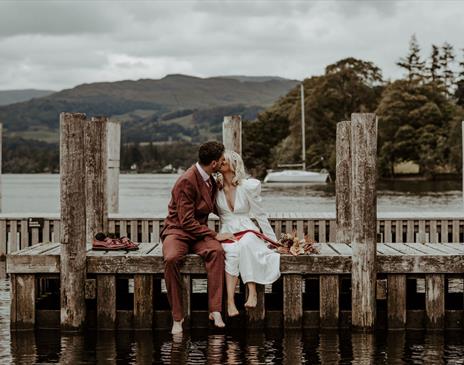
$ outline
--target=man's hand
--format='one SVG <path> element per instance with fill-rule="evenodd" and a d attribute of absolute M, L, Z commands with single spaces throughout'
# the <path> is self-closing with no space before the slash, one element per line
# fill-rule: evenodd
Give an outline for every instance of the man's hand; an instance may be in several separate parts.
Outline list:
<path fill-rule="evenodd" d="M 231 240 L 235 241 L 236 240 L 234 235 L 232 233 L 224 232 L 226 233 L 221 233 L 217 234 L 216 239 L 216 240 L 220 241 Z"/>

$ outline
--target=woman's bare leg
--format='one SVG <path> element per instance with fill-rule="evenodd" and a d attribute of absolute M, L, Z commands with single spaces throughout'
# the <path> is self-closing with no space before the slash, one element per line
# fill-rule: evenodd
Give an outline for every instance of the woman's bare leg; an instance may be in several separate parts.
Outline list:
<path fill-rule="evenodd" d="M 248 298 L 244 306 L 248 308 L 255 308 L 257 304 L 257 299 L 256 284 L 253 282 L 248 282 L 246 284 L 248 291 Z"/>
<path fill-rule="evenodd" d="M 226 279 L 227 299 L 227 304 L 228 316 L 231 317 L 238 316 L 239 312 L 236 307 L 235 300 L 235 290 L 238 280 L 238 276 L 233 276 L 226 272 L 225 275 Z"/>

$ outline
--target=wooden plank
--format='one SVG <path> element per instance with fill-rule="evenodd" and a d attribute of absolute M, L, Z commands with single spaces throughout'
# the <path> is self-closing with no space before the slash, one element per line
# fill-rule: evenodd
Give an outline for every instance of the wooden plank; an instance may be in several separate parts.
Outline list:
<path fill-rule="evenodd" d="M 35 325 L 35 311 L 36 289 L 36 284 L 35 275 L 30 275 L 27 274 L 23 275 L 12 275 L 11 280 L 11 321 L 12 329 L 20 330 L 25 329 L 33 329 Z"/>
<path fill-rule="evenodd" d="M 60 242 L 61 226 L 61 221 L 59 220 L 54 220 L 53 223 L 53 229 L 51 242 Z"/>
<path fill-rule="evenodd" d="M 0 220 L 0 257 L 5 256 L 7 253 L 7 229 L 6 231 L 7 224 L 6 220 Z"/>
<path fill-rule="evenodd" d="M 315 224 L 314 220 L 308 220 L 307 225 L 308 223 L 308 236 L 311 238 L 315 240 L 316 239 L 315 234 Z"/>
<path fill-rule="evenodd" d="M 463 246 L 464 245 L 458 244 L 452 244 L 432 243 L 428 243 L 427 246 L 434 249 L 442 254 L 448 254 L 453 255 L 460 254 L 464 254 L 464 247 L 462 247 L 460 250 L 459 246 Z M 452 247 L 454 246 L 458 246 L 459 247 Z"/>
<path fill-rule="evenodd" d="M 395 246 L 395 244 L 388 246 L 386 244 L 382 243 L 377 243 L 377 252 L 378 254 L 387 255 L 402 255 L 402 253 L 394 248 Z"/>
<path fill-rule="evenodd" d="M 35 227 L 33 229 L 32 227 L 31 238 L 31 244 L 33 245 L 39 242 L 39 228 Z"/>
<path fill-rule="evenodd" d="M 328 255 L 340 255 L 340 253 L 333 248 L 330 244 L 325 243 L 321 243 L 320 245 L 319 243 L 319 252 L 320 254 L 325 256 Z"/>
<path fill-rule="evenodd" d="M 282 231 L 282 224 L 281 220 L 276 220 L 275 223 L 275 233 L 277 238 L 279 239 L 281 237 Z"/>
<path fill-rule="evenodd" d="M 327 242 L 326 237 L 326 221 L 324 220 L 319 220 L 318 223 L 319 233 L 318 242 L 324 243 Z"/>
<path fill-rule="evenodd" d="M 430 234 L 429 241 L 432 243 L 439 243 L 438 238 L 437 221 L 435 220 L 430 220 Z"/>
<path fill-rule="evenodd" d="M 320 324 L 321 328 L 338 328 L 339 314 L 339 275 L 321 275 L 320 278 Z"/>
<path fill-rule="evenodd" d="M 290 220 L 286 220 L 285 223 L 285 233 L 293 233 L 293 222 Z"/>
<path fill-rule="evenodd" d="M 398 274 L 388 274 L 387 277 L 388 292 L 387 293 L 387 305 L 388 327 L 390 329 L 401 329 L 405 327 L 406 323 L 406 275 Z"/>
<path fill-rule="evenodd" d="M 387 246 L 391 248 L 392 249 L 399 251 L 404 254 L 409 255 L 419 255 L 424 253 L 412 247 L 407 244 L 399 243 L 395 243 L 393 244 L 385 244 L 385 246 Z"/>
<path fill-rule="evenodd" d="M 453 220 L 452 223 L 452 242 L 460 242 L 460 227 L 459 220 Z"/>
<path fill-rule="evenodd" d="M 108 223 L 108 232 L 110 233 L 114 233 L 112 234 L 116 233 L 116 222 L 113 220 L 109 220 Z"/>
<path fill-rule="evenodd" d="M 303 308 L 302 286 L 303 284 L 302 275 L 294 274 L 284 274 L 283 277 L 283 308 L 284 326 L 287 328 L 302 328 Z"/>
<path fill-rule="evenodd" d="M 448 220 L 441 220 L 441 229 L 440 242 L 443 243 L 448 243 Z"/>
<path fill-rule="evenodd" d="M 336 225 L 336 221 L 332 220 L 330 220 L 329 223 L 329 242 L 334 242 L 338 241 L 336 239 L 337 230 Z"/>
<path fill-rule="evenodd" d="M 28 225 L 28 221 L 24 219 L 22 219 L 20 225 L 20 250 L 29 246 L 29 238 Z"/>
<path fill-rule="evenodd" d="M 407 237 L 407 242 L 415 242 L 414 227 L 414 220 L 408 220 L 407 223 L 407 233 L 406 231 Z"/>
<path fill-rule="evenodd" d="M 265 323 L 265 285 L 256 284 L 257 298 L 257 304 L 255 308 L 249 308 L 246 313 L 247 313 L 247 327 L 252 328 L 263 328 Z"/>
<path fill-rule="evenodd" d="M 131 220 L 130 225 L 130 239 L 135 242 L 138 242 L 138 221 L 136 220 Z"/>
<path fill-rule="evenodd" d="M 401 220 L 396 220 L 395 229 L 395 242 L 398 243 L 402 243 L 403 241 L 403 221 Z"/>
<path fill-rule="evenodd" d="M 428 255 L 441 255 L 445 252 L 435 249 L 434 246 L 420 243 L 409 243 L 406 245 L 421 252 Z"/>
<path fill-rule="evenodd" d="M 443 243 L 443 246 L 449 247 L 464 253 L 464 244 L 460 243 Z"/>
<path fill-rule="evenodd" d="M 392 241 L 392 221 L 390 220 L 386 220 L 384 224 L 384 242 L 387 243 L 391 243 Z"/>
<path fill-rule="evenodd" d="M 184 325 L 186 328 L 190 327 L 191 321 L 191 303 L 192 285 L 191 276 L 187 274 L 183 274 L 181 275 L 182 279 L 182 305 L 184 316 Z"/>
<path fill-rule="evenodd" d="M 119 233 L 120 237 L 127 236 L 127 221 L 125 220 L 120 220 L 119 223 Z"/>
<path fill-rule="evenodd" d="M 47 254 L 52 250 L 60 245 L 59 243 L 47 243 L 45 244 L 41 243 L 43 244 L 38 244 L 33 246 L 29 246 L 29 247 L 23 250 L 17 252 L 17 255 L 27 255 L 31 256 L 38 255 Z"/>
<path fill-rule="evenodd" d="M 426 289 L 425 295 L 426 299 L 426 324 L 427 328 L 434 329 L 440 329 L 444 328 L 445 310 L 445 278 L 444 274 L 429 274 L 425 275 Z"/>
<path fill-rule="evenodd" d="M 458 274 L 464 272 L 464 261 L 462 255 L 443 255 L 439 256 L 427 255 L 412 255 L 392 256 L 382 255 L 377 257 L 377 268 L 378 272 L 389 273 L 407 273 L 411 274 L 418 273 L 456 273 Z"/>
<path fill-rule="evenodd" d="M 304 236 L 304 221 L 300 220 L 297 220 L 296 224 L 297 228 L 297 236 L 301 238 L 305 237 Z"/>
<path fill-rule="evenodd" d="M 149 242 L 149 221 L 147 220 L 142 220 L 142 231 L 141 242 Z"/>
<path fill-rule="evenodd" d="M 425 220 L 419 220 L 419 230 L 417 236 L 417 242 L 421 243 L 425 243 L 427 242 L 426 235 L 426 229 Z"/>
<path fill-rule="evenodd" d="M 111 330 L 115 329 L 116 325 L 116 276 L 111 274 L 107 275 L 101 274 L 97 276 L 97 324 L 99 329 L 107 330 Z"/>
<path fill-rule="evenodd" d="M 134 277 L 134 329 L 152 329 L 153 325 L 153 275 L 140 275 L 136 274 Z"/>
<path fill-rule="evenodd" d="M 352 250 L 351 246 L 345 243 L 332 243 L 328 245 L 330 246 L 337 252 L 341 255 L 350 256 L 352 255 Z"/>
<path fill-rule="evenodd" d="M 50 221 L 47 219 L 45 219 L 43 224 L 42 235 L 42 241 L 43 243 L 47 243 L 51 241 L 50 232 Z"/>
<path fill-rule="evenodd" d="M 7 251 L 8 253 L 18 251 L 19 249 L 17 233 L 17 221 L 15 220 L 11 220 L 10 223 L 10 234 Z"/>

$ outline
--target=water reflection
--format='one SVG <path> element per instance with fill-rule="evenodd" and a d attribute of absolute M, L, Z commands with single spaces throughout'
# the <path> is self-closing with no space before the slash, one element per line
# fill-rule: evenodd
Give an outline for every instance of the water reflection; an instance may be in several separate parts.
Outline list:
<path fill-rule="evenodd" d="M 263 364 L 401 364 L 413 363 L 424 364 L 464 364 L 464 341 L 461 332 L 399 332 L 354 333 L 347 331 L 248 331 L 220 333 L 206 330 L 196 331 L 173 337 L 168 332 L 154 331 L 135 332 L 131 331 L 115 332 L 92 332 L 83 334 L 61 334 L 57 331 L 12 332 L 10 341 L 11 361 L 1 363 L 26 364 L 50 363 L 71 364 L 206 364 L 238 364 L 242 363 Z"/>

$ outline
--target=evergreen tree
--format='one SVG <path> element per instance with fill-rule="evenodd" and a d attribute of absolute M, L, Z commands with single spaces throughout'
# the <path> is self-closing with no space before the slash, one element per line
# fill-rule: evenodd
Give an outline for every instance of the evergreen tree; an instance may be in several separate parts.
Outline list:
<path fill-rule="evenodd" d="M 405 57 L 401 58 L 397 64 L 399 66 L 403 68 L 407 71 L 407 77 L 410 82 L 420 82 L 424 80 L 424 75 L 425 61 L 422 61 L 420 55 L 420 47 L 417 41 L 415 34 L 414 33 L 411 37 L 409 44 L 409 54 Z"/>
<path fill-rule="evenodd" d="M 442 72 L 442 79 L 444 83 L 445 88 L 448 95 L 451 95 L 454 83 L 454 72 L 452 69 L 452 65 L 455 59 L 454 49 L 452 45 L 446 42 L 442 45 L 441 50 L 442 50 L 440 58 L 440 64 Z"/>
<path fill-rule="evenodd" d="M 462 49 L 463 55 L 463 57 L 459 64 L 460 67 L 456 84 L 456 88 L 454 96 L 455 96 L 457 104 L 464 107 L 464 49 Z"/>
<path fill-rule="evenodd" d="M 432 45 L 432 51 L 430 56 L 429 63 L 428 67 L 426 68 L 427 74 L 427 78 L 430 82 L 434 83 L 438 83 L 441 81 L 440 68 L 441 70 L 440 55 L 440 49 L 437 45 Z"/>

